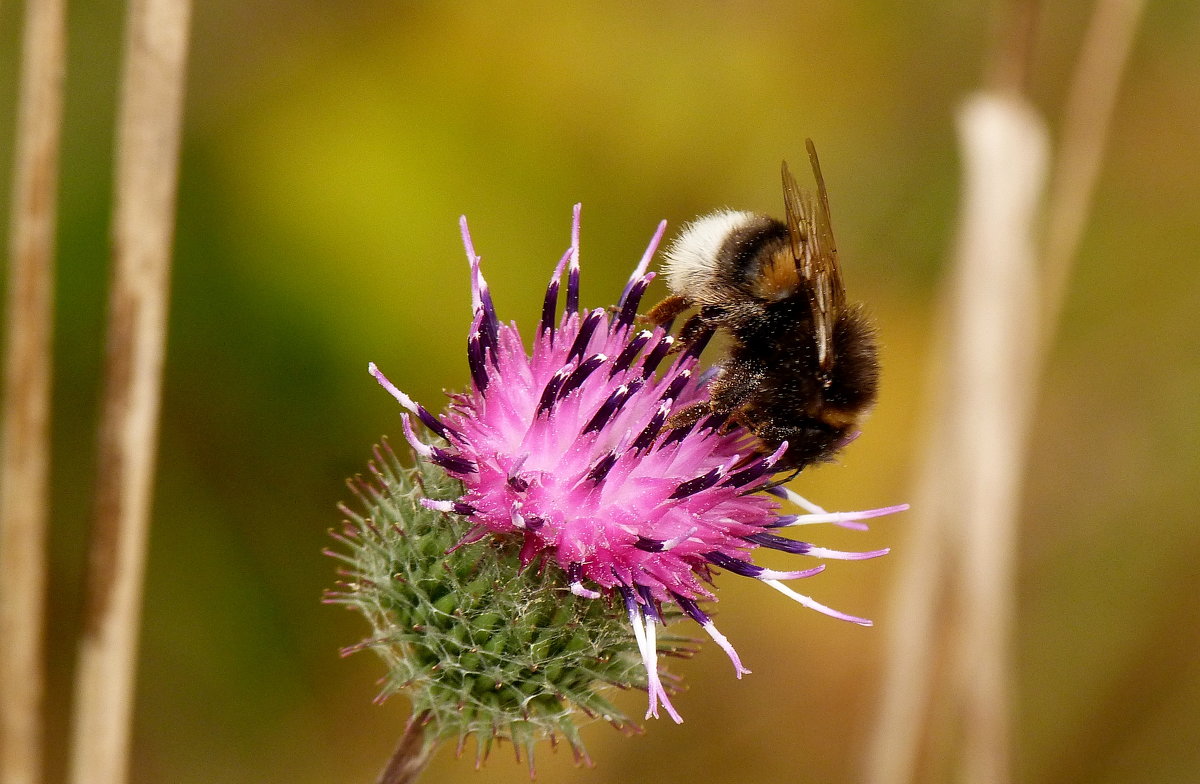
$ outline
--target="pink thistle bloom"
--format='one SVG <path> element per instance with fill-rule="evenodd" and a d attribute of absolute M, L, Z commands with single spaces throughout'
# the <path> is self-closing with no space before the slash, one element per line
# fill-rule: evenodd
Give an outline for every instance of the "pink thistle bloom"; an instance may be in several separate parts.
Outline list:
<path fill-rule="evenodd" d="M 466 348 L 472 381 L 469 392 L 452 396 L 447 412 L 437 417 L 396 388 L 372 362 L 369 372 L 409 412 L 403 415 L 404 435 L 418 454 L 463 482 L 465 493 L 455 500 L 424 500 L 426 507 L 467 517 L 474 526 L 456 548 L 489 536 L 522 537 L 521 565 L 546 557 L 563 569 L 573 594 L 594 599 L 618 595 L 626 608 L 649 680 L 649 716 L 657 717 L 660 704 L 677 723 L 681 721 L 658 674 L 656 632 L 664 603 L 679 606 L 727 653 L 739 678 L 749 671 L 698 603 L 717 600 L 710 587 L 713 567 L 763 582 L 808 608 L 867 627 L 871 621 L 833 610 L 783 583 L 821 573 L 825 565 L 780 572 L 751 563 L 751 554 L 758 546 L 822 559 L 868 559 L 889 551 L 841 552 L 778 536 L 774 530 L 817 522 L 864 529 L 863 520 L 907 509 L 907 504 L 858 512 L 830 513 L 772 482 L 788 444 L 764 455 L 757 441 L 725 416 L 712 415 L 686 427 L 670 427 L 672 413 L 707 397 L 706 385 L 716 371 L 698 368 L 702 341 L 673 354 L 674 339 L 664 328 L 640 329 L 635 322 L 639 302 L 655 274 L 646 270 L 666 227 L 661 223 L 614 309 L 580 309 L 579 205 L 575 205 L 570 247 L 551 276 L 531 352 L 527 352 L 517 326 L 499 321 L 464 218 L 459 221 L 471 272 L 473 318 Z M 410 415 L 414 415 L 445 444 L 423 443 L 414 430 Z M 555 318 L 564 275 L 566 285 L 564 313 Z M 781 515 L 781 501 L 800 507 L 801 513 Z"/>

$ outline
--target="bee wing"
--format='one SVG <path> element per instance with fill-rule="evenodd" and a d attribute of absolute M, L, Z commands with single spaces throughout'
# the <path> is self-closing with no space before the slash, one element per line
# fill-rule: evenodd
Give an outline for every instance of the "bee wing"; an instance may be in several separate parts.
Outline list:
<path fill-rule="evenodd" d="M 786 218 L 791 249 L 813 313 L 818 363 L 822 370 L 831 370 L 833 361 L 833 331 L 839 310 L 843 307 L 845 295 L 838 263 L 836 246 L 832 232 L 827 193 L 813 142 L 808 138 L 806 145 L 818 190 L 815 196 L 810 192 L 800 189 L 784 161 L 782 173 Z"/>
<path fill-rule="evenodd" d="M 813 230 L 815 266 L 818 274 L 825 277 L 829 284 L 828 289 L 832 304 L 836 309 L 844 306 L 845 296 L 837 255 L 837 250 L 832 228 L 827 190 L 815 148 L 811 139 L 806 139 L 806 145 L 817 188 L 817 197 Z"/>

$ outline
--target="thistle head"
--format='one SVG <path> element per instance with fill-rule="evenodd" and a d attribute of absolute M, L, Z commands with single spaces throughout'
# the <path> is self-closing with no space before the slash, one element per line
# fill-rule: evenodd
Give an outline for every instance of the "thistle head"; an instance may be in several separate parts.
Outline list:
<path fill-rule="evenodd" d="M 706 400 L 714 370 L 701 367 L 702 339 L 680 347 L 666 328 L 640 326 L 636 311 L 655 273 L 647 271 L 666 224 L 661 224 L 613 309 L 580 307 L 579 210 L 576 206 L 569 248 L 551 274 L 541 315 L 528 348 L 516 324 L 501 324 L 464 219 L 461 227 L 471 274 L 473 316 L 467 342 L 471 388 L 454 396 L 439 416 L 405 395 L 372 363 L 370 371 L 404 409 L 402 430 L 417 456 L 426 491 L 409 495 L 392 518 L 419 519 L 440 538 L 425 547 L 452 571 L 465 562 L 471 575 L 486 561 L 489 577 L 467 579 L 467 584 L 508 579 L 510 586 L 536 582 L 539 595 L 554 596 L 555 612 L 534 627 L 544 631 L 563 622 L 554 613 L 570 613 L 571 639 L 592 639 L 583 629 L 594 625 L 601 648 L 579 642 L 530 651 L 522 658 L 529 673 L 580 666 L 555 657 L 562 650 L 580 646 L 618 668 L 601 676 L 585 671 L 579 682 L 637 685 L 649 691 L 648 718 L 661 708 L 676 721 L 682 721 L 669 696 L 669 681 L 658 669 L 658 653 L 678 649 L 659 630 L 668 615 L 687 615 L 728 654 L 738 677 L 749 672 L 701 605 L 716 601 L 712 579 L 719 570 L 762 582 L 803 605 L 840 619 L 868 626 L 869 621 L 831 609 L 784 584 L 822 572 L 823 562 L 781 572 L 752 563 L 754 550 L 764 547 L 818 560 L 873 558 L 887 551 L 839 552 L 778 535 L 779 529 L 815 522 L 863 528 L 863 521 L 904 507 L 831 514 L 778 485 L 786 443 L 769 452 L 732 418 L 710 414 L 683 426 L 673 426 L 672 414 Z M 511 686 L 534 702 L 565 697 L 585 712 L 614 718 L 611 708 L 540 679 Z M 390 649 L 396 688 L 415 679 L 410 665 L 396 662 L 411 655 L 403 645 Z M 523 619 L 518 605 L 496 608 L 496 625 L 507 629 Z M 359 533 L 382 527 L 375 517 L 351 518 Z M 366 497 L 377 511 L 393 495 L 368 489 Z M 463 635 L 487 638 L 476 622 Z M 459 598 L 441 600 L 457 609 Z"/>
<path fill-rule="evenodd" d="M 464 492 L 461 483 L 425 461 L 406 468 L 385 442 L 375 450 L 368 477 L 356 477 L 348 483 L 357 499 L 356 507 L 342 506 L 345 522 L 334 535 L 343 547 L 329 554 L 344 562 L 338 587 L 327 594 L 326 601 L 352 607 L 369 619 L 373 635 L 343 650 L 343 655 L 373 649 L 388 667 L 378 701 L 403 691 L 412 702 L 414 717 L 427 724 L 426 743 L 452 739 L 461 748 L 468 738 L 475 739 L 477 763 L 486 756 L 496 740 L 507 740 L 533 764 L 533 743 L 544 738 L 564 738 L 579 761 L 587 757 L 578 733 L 579 717 L 600 718 L 622 730 L 635 731 L 638 727 L 604 697 L 605 687 L 646 688 L 645 670 L 622 617 L 605 606 L 572 595 L 561 586 L 562 574 L 553 568 L 516 573 L 517 546 L 499 537 L 472 547 L 454 547 L 470 529 L 466 520 L 425 506 L 427 500 L 456 498 Z M 688 656 L 687 640 L 671 636 L 658 642 L 663 653 Z"/>

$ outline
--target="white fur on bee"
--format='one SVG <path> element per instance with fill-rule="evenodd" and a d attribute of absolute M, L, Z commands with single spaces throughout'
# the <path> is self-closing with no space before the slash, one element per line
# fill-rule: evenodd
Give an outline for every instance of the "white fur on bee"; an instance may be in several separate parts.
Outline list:
<path fill-rule="evenodd" d="M 723 209 L 701 217 L 687 224 L 665 253 L 665 262 L 663 266 L 667 284 L 673 293 L 689 297 L 694 297 L 707 289 L 713 278 L 720 250 L 733 231 L 756 219 L 756 213 Z"/>

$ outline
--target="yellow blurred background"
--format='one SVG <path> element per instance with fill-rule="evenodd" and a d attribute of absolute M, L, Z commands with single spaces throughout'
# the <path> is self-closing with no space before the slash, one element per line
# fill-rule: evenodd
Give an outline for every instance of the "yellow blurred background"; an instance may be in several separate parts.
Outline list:
<path fill-rule="evenodd" d="M 863 508 L 907 500 L 911 483 L 936 287 L 953 243 L 959 181 L 953 117 L 961 98 L 980 83 L 995 4 L 960 2 L 670 2 L 643 4 L 212 0 L 195 4 L 183 149 L 164 409 L 137 699 L 133 780 L 137 783 L 371 782 L 404 726 L 404 700 L 371 705 L 382 665 L 367 653 L 341 660 L 336 652 L 367 633 L 361 618 L 319 602 L 336 564 L 321 554 L 348 476 L 362 469 L 380 435 L 400 436 L 398 408 L 365 372 L 369 360 L 430 409 L 467 382 L 468 275 L 455 221 L 467 215 L 502 317 L 532 324 L 551 268 L 568 244 L 571 204 L 583 202 L 583 302 L 611 305 L 660 218 L 674 226 L 718 205 L 779 213 L 778 161 L 803 162 L 806 135 L 820 151 L 851 297 L 867 302 L 882 331 L 883 397 L 864 434 L 837 464 L 809 472 L 794 487 L 826 507 Z M 1092 218 L 1037 411 L 1020 536 L 1015 755 L 1018 782 L 1200 782 L 1200 537 L 1196 511 L 1200 451 L 1200 7 L 1186 0 L 1150 3 L 1121 92 Z M 541 782 L 849 782 L 859 775 L 876 704 L 894 559 L 834 565 L 802 587 L 818 600 L 877 621 L 870 631 L 804 610 L 749 580 L 721 579 L 720 626 L 755 673 L 739 682 L 715 645 L 675 666 L 691 687 L 674 701 L 687 722 L 651 721 L 643 735 L 628 739 L 599 723 L 583 731 L 595 768 L 575 769 L 568 753 L 539 748 Z M 52 781 L 61 779 L 91 490 L 107 272 L 112 140 L 123 6 L 107 0 L 72 4 L 57 275 L 49 700 Z M 1029 92 L 1054 129 L 1090 2 L 1044 3 Z M 0 214 L 7 214 L 21 3 L 0 3 Z M 426 775 L 427 782 L 521 782 L 529 779 L 503 747 L 480 772 L 445 748 Z M 813 531 L 813 540 L 842 549 L 903 548 L 915 511 L 873 524 L 871 532 Z M 623 694 L 621 705 L 640 714 L 645 694 Z"/>

